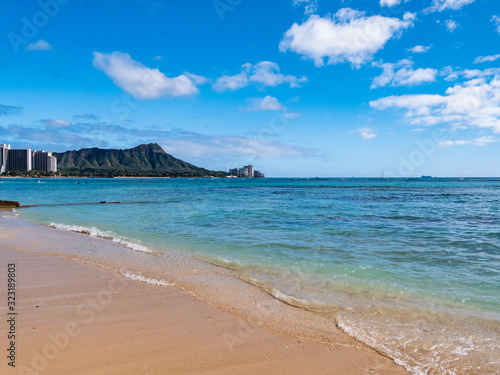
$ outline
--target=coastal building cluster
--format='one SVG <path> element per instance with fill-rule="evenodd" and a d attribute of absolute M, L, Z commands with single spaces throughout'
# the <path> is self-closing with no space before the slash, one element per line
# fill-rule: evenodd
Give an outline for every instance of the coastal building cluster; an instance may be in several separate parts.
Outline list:
<path fill-rule="evenodd" d="M 28 149 L 11 149 L 9 144 L 0 144 L 0 173 L 3 173 L 7 171 L 28 171 L 32 170 L 48 172 L 57 172 L 57 159 L 51 152 L 39 151 Z"/>
<path fill-rule="evenodd" d="M 256 170 L 255 170 L 253 165 L 247 165 L 249 166 L 245 166 L 242 168 L 238 168 L 230 169 L 228 174 L 229 176 L 245 178 L 263 178 L 264 174 Z"/>

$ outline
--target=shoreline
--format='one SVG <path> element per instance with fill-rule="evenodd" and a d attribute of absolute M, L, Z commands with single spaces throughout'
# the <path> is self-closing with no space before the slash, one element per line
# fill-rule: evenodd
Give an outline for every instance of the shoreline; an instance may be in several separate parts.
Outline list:
<path fill-rule="evenodd" d="M 137 373 L 139 367 L 153 373 L 175 368 L 175 373 L 248 373 L 265 372 L 272 368 L 273 373 L 288 373 L 301 369 L 298 373 L 389 374 L 408 374 L 391 360 L 361 344 L 357 348 L 339 343 L 323 344 L 287 335 L 263 328 L 266 324 L 242 319 L 237 313 L 223 309 L 207 300 L 202 303 L 200 296 L 189 295 L 189 288 L 155 285 L 128 279 L 116 271 L 81 263 L 86 259 L 77 259 L 69 253 L 58 257 L 44 255 L 61 255 L 59 246 L 73 247 L 68 241 L 69 236 L 85 247 L 101 246 L 99 239 L 68 232 L 60 236 L 63 241 L 52 248 L 46 241 L 43 232 L 57 230 L 33 224 L 21 231 L 6 227 L 4 217 L 0 234 L 0 251 L 17 261 L 24 271 L 18 275 L 19 283 L 36 285 L 36 291 L 27 288 L 21 292 L 20 309 L 35 329 L 29 330 L 27 326 L 20 327 L 20 335 L 27 335 L 23 340 L 30 343 L 28 347 L 19 348 L 19 355 L 29 353 L 48 338 L 42 333 L 55 329 L 53 325 L 69 320 L 86 299 L 82 296 L 94 287 L 94 296 L 98 296 L 106 281 L 115 280 L 128 285 L 125 291 L 121 291 L 105 305 L 103 301 L 102 312 L 95 312 L 96 320 L 85 324 L 85 333 L 74 338 L 75 344 L 70 343 L 57 358 L 50 362 L 51 374 L 69 373 L 69 366 L 79 366 L 87 368 L 90 364 L 76 358 L 78 351 L 88 354 L 89 358 L 97 352 L 95 342 L 102 344 L 101 351 L 110 344 L 113 349 L 109 359 L 119 363 L 129 358 L 129 342 L 139 344 L 135 358 L 143 358 L 138 362 L 126 361 L 119 373 Z M 195 368 L 188 366 L 185 356 L 197 359 L 206 358 Z M 34 306 L 35 300 L 47 303 L 43 313 Z M 174 350 L 166 343 L 165 335 L 168 330 L 170 339 L 176 343 Z M 150 327 L 146 338 L 135 334 L 144 329 L 144 325 Z M 167 358 L 161 356 L 167 346 L 174 355 Z M 209 315 L 217 319 L 198 321 L 197 317 Z M 142 279 L 135 274 L 135 278 L 141 281 L 148 281 L 149 275 L 141 275 Z M 104 328 L 107 338 L 96 338 Z M 173 300 L 177 301 L 174 309 L 168 302 Z M 38 236 L 42 239 L 36 242 L 29 239 Z M 58 274 L 57 278 L 50 281 L 51 274 Z M 201 284 L 211 281 L 205 277 Z M 150 326 L 159 323 L 155 330 Z M 124 252 L 135 253 L 126 248 Z M 103 359 L 101 365 L 109 363 Z M 270 355 L 264 356 L 263 349 Z M 95 370 L 103 368 L 96 365 Z M 105 311 L 113 312 L 109 316 Z M 196 335 L 191 335 L 196 328 Z M 270 310 L 276 313 L 280 310 Z"/>

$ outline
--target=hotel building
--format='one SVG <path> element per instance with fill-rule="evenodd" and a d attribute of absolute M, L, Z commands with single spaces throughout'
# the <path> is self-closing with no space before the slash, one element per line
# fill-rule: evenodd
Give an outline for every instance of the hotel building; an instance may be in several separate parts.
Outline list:
<path fill-rule="evenodd" d="M 255 170 L 253 165 L 247 165 L 249 166 L 245 166 L 242 168 L 238 168 L 230 169 L 228 174 L 231 176 L 246 178 L 254 178 L 258 177 L 260 178 L 264 177 L 264 174 L 256 170 Z"/>
<path fill-rule="evenodd" d="M 11 149 L 9 144 L 0 144 L 0 173 L 17 170 L 26 171 L 34 170 L 48 172 L 57 172 L 57 159 L 51 152 L 39 151 L 28 149 Z"/>
<path fill-rule="evenodd" d="M 10 145 L 4 144 L 0 144 L 0 174 L 5 172 L 7 168 L 7 162 L 8 150 L 10 149 Z"/>

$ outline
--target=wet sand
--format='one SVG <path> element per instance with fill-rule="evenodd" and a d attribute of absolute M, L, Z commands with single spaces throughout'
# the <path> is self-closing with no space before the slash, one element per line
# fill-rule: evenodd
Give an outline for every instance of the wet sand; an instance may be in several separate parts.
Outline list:
<path fill-rule="evenodd" d="M 258 325 L 234 316 L 228 312 L 202 302 L 179 288 L 172 286 L 157 286 L 126 278 L 119 273 L 59 256 L 42 255 L 29 252 L 24 248 L 13 244 L 22 243 L 22 231 L 0 229 L 0 289 L 4 297 L 0 304 L 2 348 L 4 353 L 9 346 L 7 336 L 8 331 L 6 294 L 7 286 L 7 265 L 14 262 L 16 266 L 16 336 L 15 368 L 8 366 L 9 359 L 2 355 L 1 374 L 316 374 L 408 374 L 405 370 L 389 359 L 373 351 L 310 342 L 270 331 Z"/>

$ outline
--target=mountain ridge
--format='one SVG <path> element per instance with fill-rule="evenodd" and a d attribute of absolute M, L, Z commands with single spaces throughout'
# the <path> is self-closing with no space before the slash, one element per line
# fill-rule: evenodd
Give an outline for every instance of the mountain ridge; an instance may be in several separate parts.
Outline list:
<path fill-rule="evenodd" d="M 60 153 L 52 153 L 58 158 L 58 171 L 73 174 L 90 174 L 95 173 L 100 174 L 121 175 L 136 176 L 134 175 L 147 176 L 152 175 L 188 177 L 219 176 L 226 174 L 220 171 L 212 171 L 204 168 L 198 167 L 175 157 L 165 152 L 161 146 L 156 143 L 149 144 L 142 144 L 132 148 L 126 149 L 117 149 L 83 148 L 79 150 L 71 150 Z"/>

